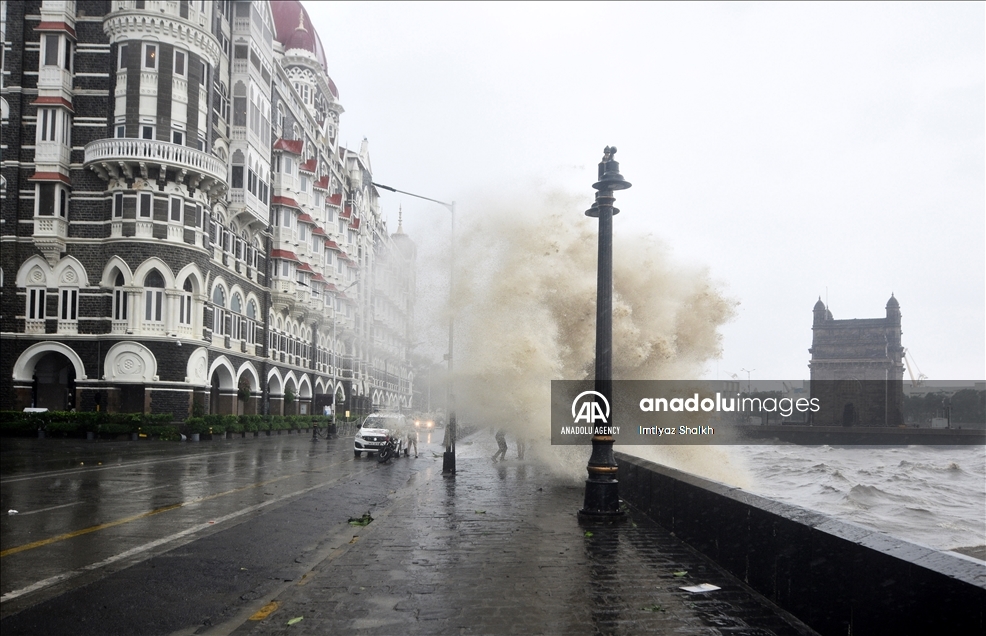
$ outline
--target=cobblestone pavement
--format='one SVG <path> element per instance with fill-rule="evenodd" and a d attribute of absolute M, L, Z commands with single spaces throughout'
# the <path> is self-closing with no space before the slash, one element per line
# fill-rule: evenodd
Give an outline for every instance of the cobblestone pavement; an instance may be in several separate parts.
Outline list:
<path fill-rule="evenodd" d="M 512 459 L 492 465 L 493 444 L 474 436 L 475 445 L 460 444 L 455 479 L 441 476 L 439 463 L 419 471 L 367 528 L 276 599 L 277 608 L 264 619 L 244 622 L 233 634 L 256 636 L 279 634 L 718 634 L 758 636 L 813 633 L 667 533 L 641 514 L 633 513 L 631 522 L 616 528 L 581 528 L 575 514 L 582 504 L 583 486 L 551 476 L 536 461 Z M 694 595 L 679 588 L 708 582 L 722 589 Z"/>

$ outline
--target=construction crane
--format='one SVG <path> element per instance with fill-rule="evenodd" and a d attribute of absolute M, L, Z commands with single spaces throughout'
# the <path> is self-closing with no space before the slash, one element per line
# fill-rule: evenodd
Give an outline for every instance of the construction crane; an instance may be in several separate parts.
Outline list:
<path fill-rule="evenodd" d="M 907 363 L 907 370 L 913 387 L 914 386 L 922 386 L 927 379 L 926 375 L 922 373 L 910 354 L 909 350 L 905 348 L 904 351 L 904 356 Z M 916 380 L 912 368 L 912 367 L 918 371 L 918 375 Z"/>

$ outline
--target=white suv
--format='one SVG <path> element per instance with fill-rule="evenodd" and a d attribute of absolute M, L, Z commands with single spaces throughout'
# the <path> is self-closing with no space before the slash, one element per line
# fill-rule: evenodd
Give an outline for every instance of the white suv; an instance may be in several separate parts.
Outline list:
<path fill-rule="evenodd" d="M 365 451 L 368 456 L 378 452 L 385 445 L 387 436 L 397 436 L 398 442 L 398 457 L 403 448 L 408 425 L 405 416 L 397 413 L 373 413 L 366 418 L 356 432 L 354 442 L 354 456 L 358 458 Z"/>

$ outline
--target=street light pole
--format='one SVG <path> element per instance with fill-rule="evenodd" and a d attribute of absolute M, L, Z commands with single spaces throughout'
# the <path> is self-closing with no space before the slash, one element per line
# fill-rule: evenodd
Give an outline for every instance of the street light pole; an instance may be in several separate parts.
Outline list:
<path fill-rule="evenodd" d="M 338 312 L 337 307 L 338 299 L 334 293 L 332 295 L 333 300 L 332 305 L 333 326 L 332 337 L 332 360 L 333 382 L 332 405 L 333 420 L 337 420 L 336 393 L 338 389 L 337 344 L 337 340 L 336 329 L 338 321 Z M 357 279 L 338 292 L 343 294 L 349 289 L 359 282 L 359 276 Z M 350 401 L 352 393 L 352 382 L 350 385 Z"/>
<path fill-rule="evenodd" d="M 598 181 L 592 185 L 597 191 L 594 204 L 585 214 L 599 219 L 597 278 L 596 344 L 595 359 L 595 391 L 612 404 L 612 217 L 620 211 L 613 206 L 615 200 L 614 191 L 627 189 L 632 185 L 620 175 L 618 162 L 612 159 L 618 149 L 606 146 L 602 160 L 598 166 Z M 578 514 L 580 521 L 588 523 L 612 523 L 624 520 L 626 515 L 620 510 L 617 474 L 618 467 L 612 449 L 614 442 L 612 435 L 592 435 L 592 453 L 588 461 L 584 505 Z M 609 408 L 601 405 L 601 412 L 610 412 Z"/>
<path fill-rule="evenodd" d="M 454 278 L 454 236 L 455 202 L 449 203 L 394 188 L 389 186 L 374 182 L 375 187 L 429 201 L 444 206 L 450 213 L 451 219 L 450 238 L 449 310 L 448 347 L 448 374 L 447 397 L 448 419 L 446 426 L 446 445 L 443 460 L 443 473 L 454 475 L 456 470 L 455 461 L 456 456 L 455 451 L 457 432 L 453 386 L 453 376 L 454 312 L 453 308 Z"/>

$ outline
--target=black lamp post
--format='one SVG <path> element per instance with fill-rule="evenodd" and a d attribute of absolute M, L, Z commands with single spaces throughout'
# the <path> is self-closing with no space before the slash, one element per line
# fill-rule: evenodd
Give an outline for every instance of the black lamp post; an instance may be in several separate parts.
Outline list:
<path fill-rule="evenodd" d="M 606 146 L 603 158 L 598 167 L 598 180 L 592 187 L 597 190 L 594 204 L 585 214 L 599 219 L 595 370 L 595 391 L 612 404 L 612 217 L 620 211 L 612 205 L 615 201 L 614 191 L 630 188 L 632 184 L 625 180 L 619 171 L 619 163 L 613 159 L 617 147 Z M 622 521 L 626 516 L 620 509 L 617 474 L 618 467 L 613 454 L 614 438 L 610 435 L 592 435 L 592 452 L 587 465 L 587 477 L 583 509 L 578 512 L 580 521 L 592 523 L 610 523 Z"/>

